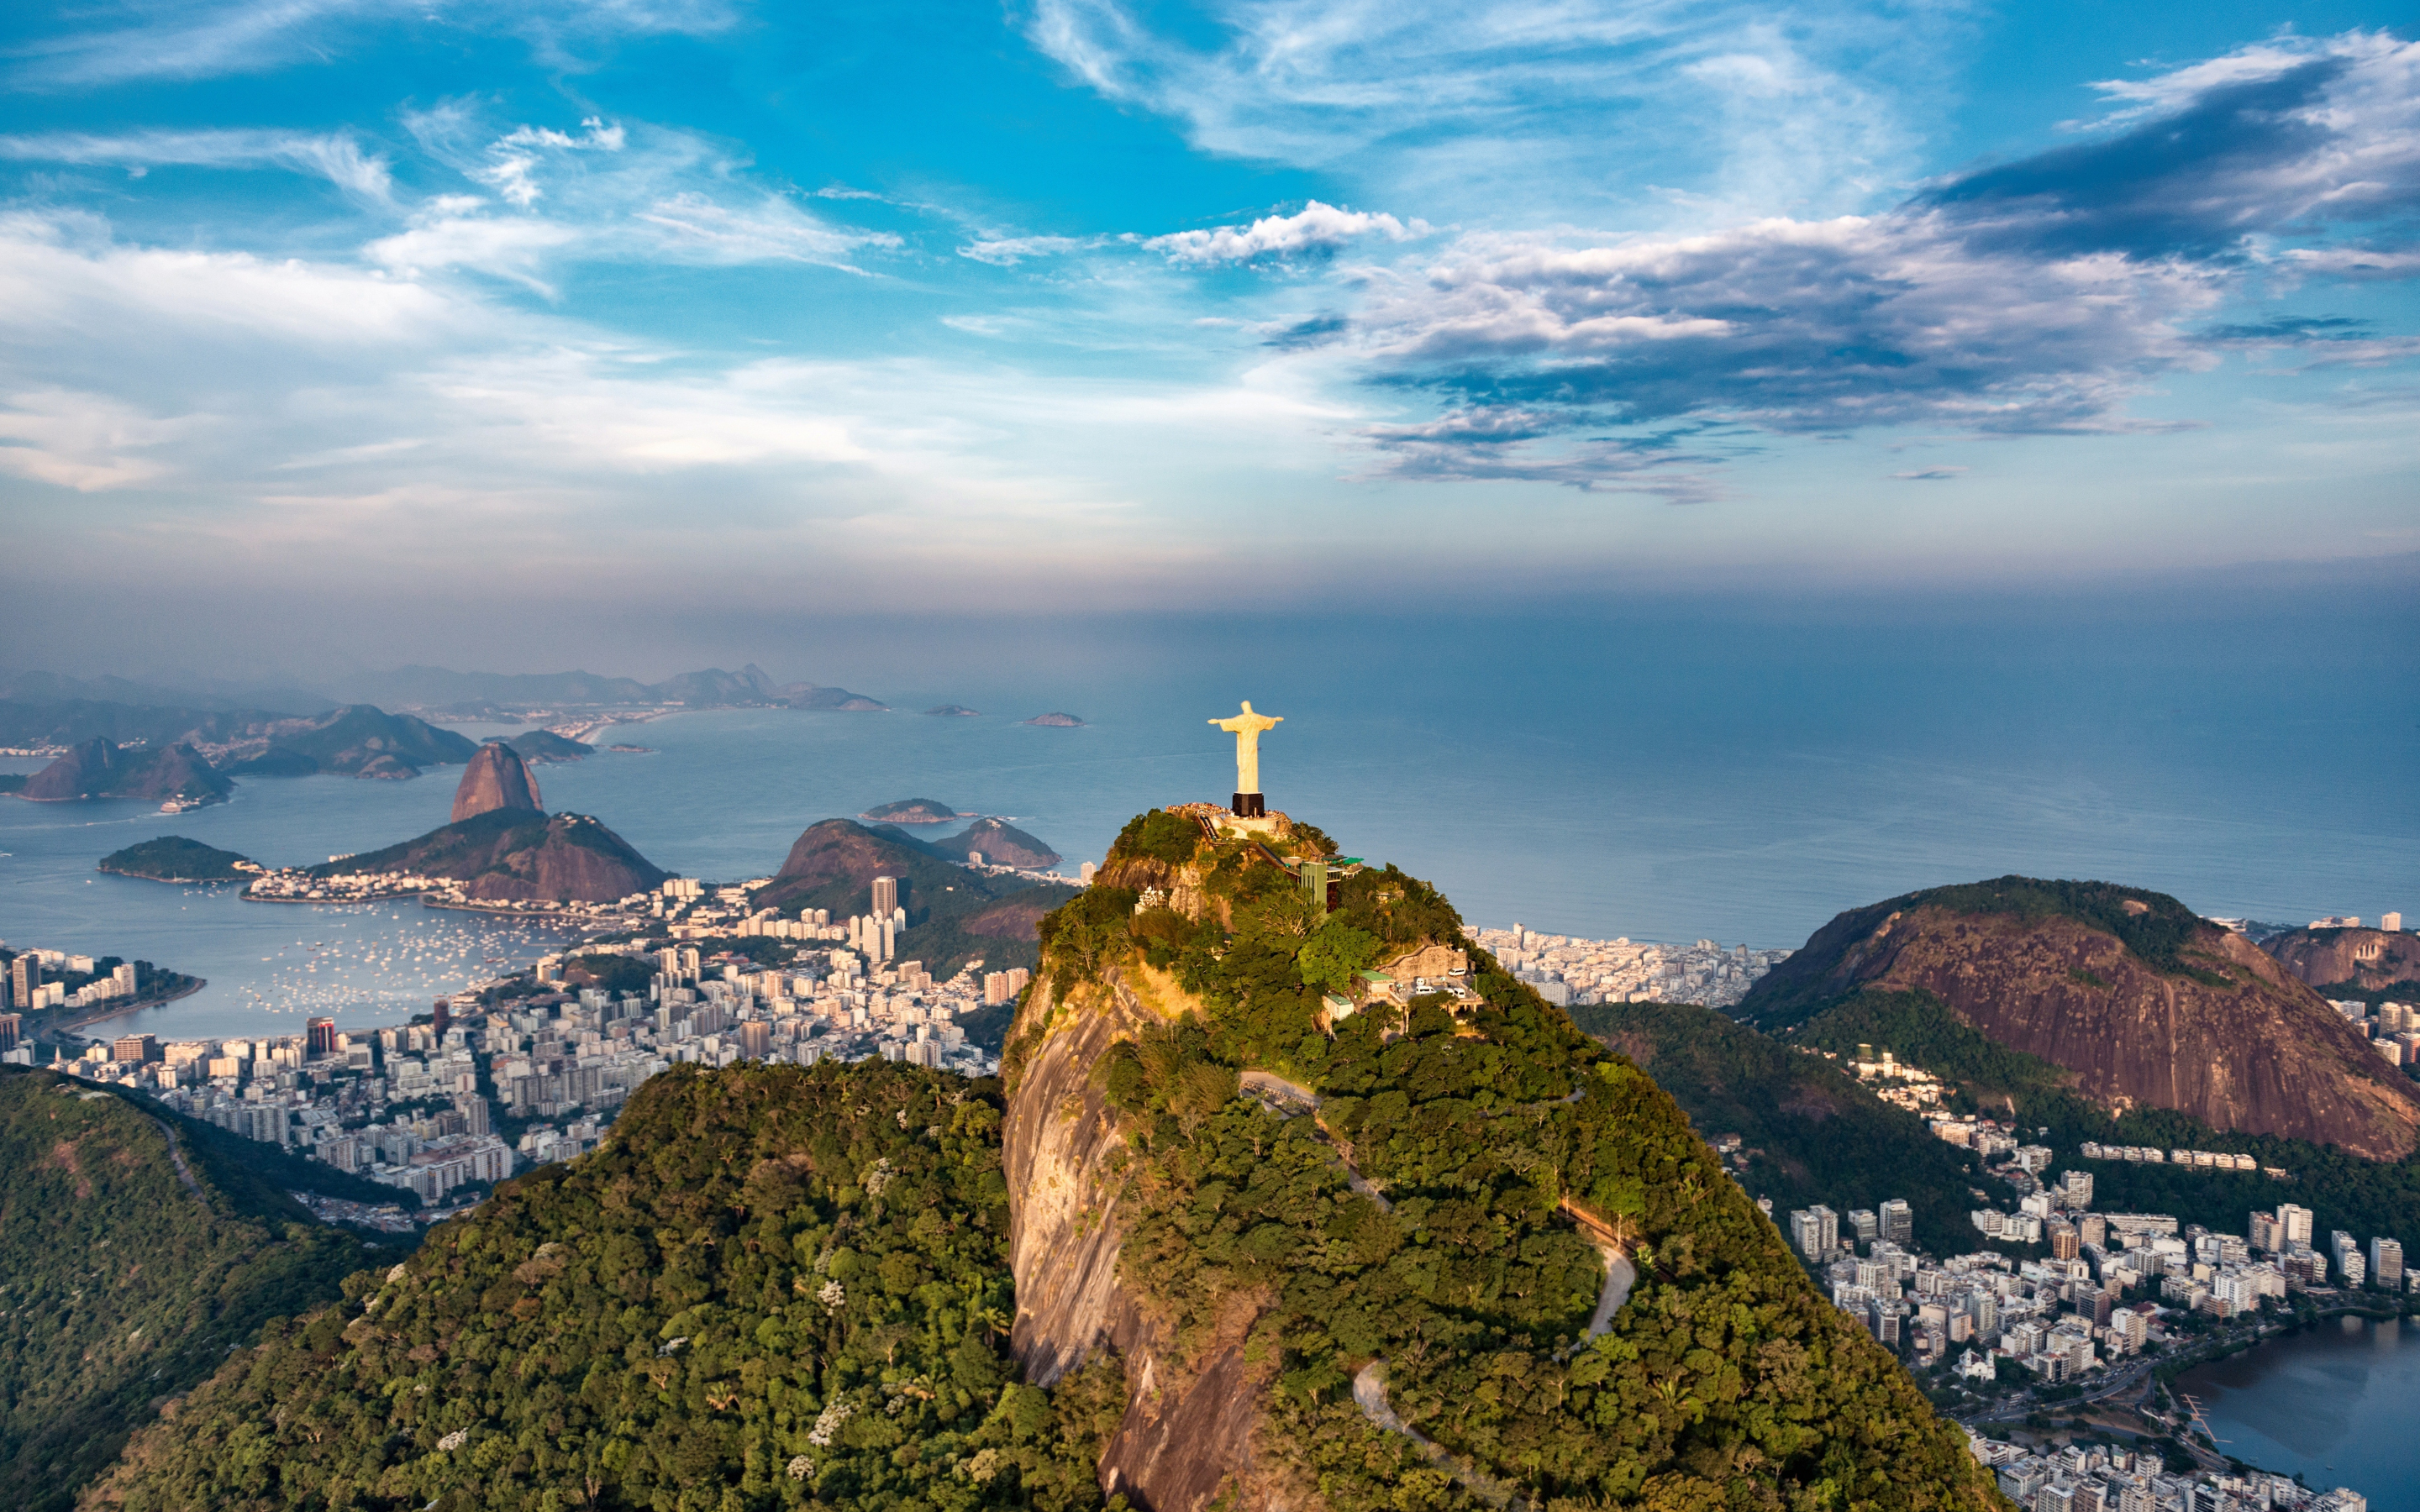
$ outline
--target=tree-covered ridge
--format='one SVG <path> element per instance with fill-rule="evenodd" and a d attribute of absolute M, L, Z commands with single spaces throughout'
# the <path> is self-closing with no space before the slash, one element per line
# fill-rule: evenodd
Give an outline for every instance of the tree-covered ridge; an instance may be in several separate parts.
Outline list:
<path fill-rule="evenodd" d="M 92 1090 L 50 1072 L 0 1069 L 0 1504 L 35 1512 L 64 1512 L 78 1486 L 108 1466 L 133 1427 L 151 1418 L 158 1401 L 203 1380 L 271 1317 L 334 1299 L 342 1276 L 362 1263 L 362 1247 L 350 1235 L 318 1227 L 287 1196 L 214 1161 L 182 1136 L 174 1154 L 163 1124 L 125 1097 Z"/>
<path fill-rule="evenodd" d="M 811 1505 L 833 1508 L 1090 1508 L 1101 1502 L 1092 1470 L 1119 1384 L 1094 1371 L 1048 1394 L 1018 1384 L 1003 1346 L 1014 1305 L 1002 1249 L 1007 1215 L 1000 1168 L 998 1086 L 874 1060 L 855 1066 L 676 1068 L 641 1088 L 598 1151 L 509 1182 L 475 1212 L 436 1229 L 409 1263 L 350 1277 L 342 1305 L 274 1329 L 137 1442 L 84 1503 L 140 1509 L 651 1509 L 706 1512 Z"/>
<path fill-rule="evenodd" d="M 1246 1357 L 1269 1390 L 1261 1450 L 1334 1512 L 1457 1504 L 1506 1484 L 1544 1507 L 1983 1507 L 1997 1504 L 1991 1483 L 1891 1358 L 1821 1296 L 1672 1101 L 1626 1057 L 1606 1053 L 1472 945 L 1445 899 L 1392 868 L 1357 874 L 1327 916 L 1254 844 L 1211 840 L 1149 814 L 1127 827 L 1093 888 L 1044 923 L 1044 968 L 1057 1001 L 1101 982 L 1167 973 L 1196 1011 L 1120 1048 L 1098 1068 L 1131 1155 L 1121 1277 L 1191 1353 L 1247 1329 Z M 1468 950 L 1477 1002 L 1369 1003 L 1325 1033 L 1319 1005 L 1336 961 L 1365 964 L 1427 942 Z M 1354 1377 L 1382 1360 L 1392 1410 L 1477 1473 L 1442 1470 L 1403 1435 L 1379 1429 L 1354 1401 Z M 1572 1210 L 1624 1243 L 1639 1279 L 1606 1334 L 1586 1335 L 1607 1270 Z M 1268 1070 L 1304 1084 L 1323 1100 L 1315 1116 L 1286 1117 L 1238 1092 L 1241 1071 Z M 1194 887 L 1199 912 L 1139 907 L 1146 887 Z M 1032 1015 L 1012 1047 L 1012 1073 L 1049 1028 Z"/>
<path fill-rule="evenodd" d="M 1778 1211 L 1823 1202 L 1839 1211 L 1868 1209 L 1894 1196 L 1911 1203 L 1917 1247 L 1934 1254 L 1963 1253 L 1981 1242 L 1969 1219 L 1976 1179 L 1971 1153 L 1938 1140 L 1918 1116 L 1881 1101 L 1836 1063 L 1695 1005 L 1635 1003 L 1579 1006 L 1569 1011 L 1577 1026 L 1637 1063 L 1677 1101 L 1706 1137 L 1736 1133 L 1747 1158 L 1741 1180 L 1751 1195 L 1770 1197 Z M 1898 1045 L 1898 1039 L 1865 1037 L 1868 1043 Z M 1932 1067 L 1903 1048 L 1901 1057 Z"/>

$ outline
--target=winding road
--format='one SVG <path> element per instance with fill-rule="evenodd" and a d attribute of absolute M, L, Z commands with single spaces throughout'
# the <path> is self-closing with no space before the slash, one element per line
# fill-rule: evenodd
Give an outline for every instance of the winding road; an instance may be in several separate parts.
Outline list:
<path fill-rule="evenodd" d="M 1518 1504 L 1529 1505 L 1517 1489 L 1453 1458 L 1448 1450 L 1409 1427 L 1392 1408 L 1386 1392 L 1386 1362 L 1382 1358 L 1366 1364 L 1353 1380 L 1354 1401 L 1368 1421 L 1384 1431 L 1400 1434 L 1417 1443 L 1430 1458 L 1499 1512 Z M 1282 1118 L 1312 1114 L 1312 1128 L 1337 1156 L 1352 1190 L 1389 1211 L 1392 1206 L 1381 1190 L 1356 1168 L 1345 1150 L 1315 1119 L 1322 1099 L 1312 1089 L 1263 1070 L 1242 1072 L 1240 1089 Z M 1565 1198 L 1559 1206 L 1602 1255 L 1606 1275 L 1585 1337 L 1594 1338 L 1607 1332 L 1637 1281 L 1637 1272 L 1618 1236 L 1596 1217 Z M 1559 1101 L 1567 1103 L 1578 1101 L 1586 1089 Z"/>

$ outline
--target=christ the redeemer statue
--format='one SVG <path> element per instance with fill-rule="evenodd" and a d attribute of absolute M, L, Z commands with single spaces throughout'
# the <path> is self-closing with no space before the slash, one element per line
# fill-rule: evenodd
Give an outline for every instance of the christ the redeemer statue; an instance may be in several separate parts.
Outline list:
<path fill-rule="evenodd" d="M 1236 789 L 1233 798 L 1232 810 L 1237 817 L 1262 817 L 1266 813 L 1258 774 L 1258 741 L 1260 734 L 1282 721 L 1282 717 L 1271 717 L 1255 713 L 1248 700 L 1241 704 L 1241 715 L 1224 719 L 1212 718 L 1208 722 L 1236 736 Z"/>

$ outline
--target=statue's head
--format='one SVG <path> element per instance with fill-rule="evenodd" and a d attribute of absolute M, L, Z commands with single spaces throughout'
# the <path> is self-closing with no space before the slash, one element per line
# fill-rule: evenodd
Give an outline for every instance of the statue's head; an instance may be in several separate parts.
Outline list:
<path fill-rule="evenodd" d="M 1252 706 L 1249 701 L 1244 701 L 1241 705 L 1241 712 L 1248 715 L 1253 713 Z"/>

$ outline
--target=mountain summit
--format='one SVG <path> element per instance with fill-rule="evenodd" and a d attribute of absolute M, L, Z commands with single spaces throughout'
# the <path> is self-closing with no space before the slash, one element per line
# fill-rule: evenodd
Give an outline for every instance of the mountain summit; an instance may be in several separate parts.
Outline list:
<path fill-rule="evenodd" d="M 538 784 L 521 755 L 513 747 L 498 740 L 484 744 L 468 764 L 452 805 L 451 821 L 457 823 L 484 813 L 503 810 L 543 811 Z"/>

